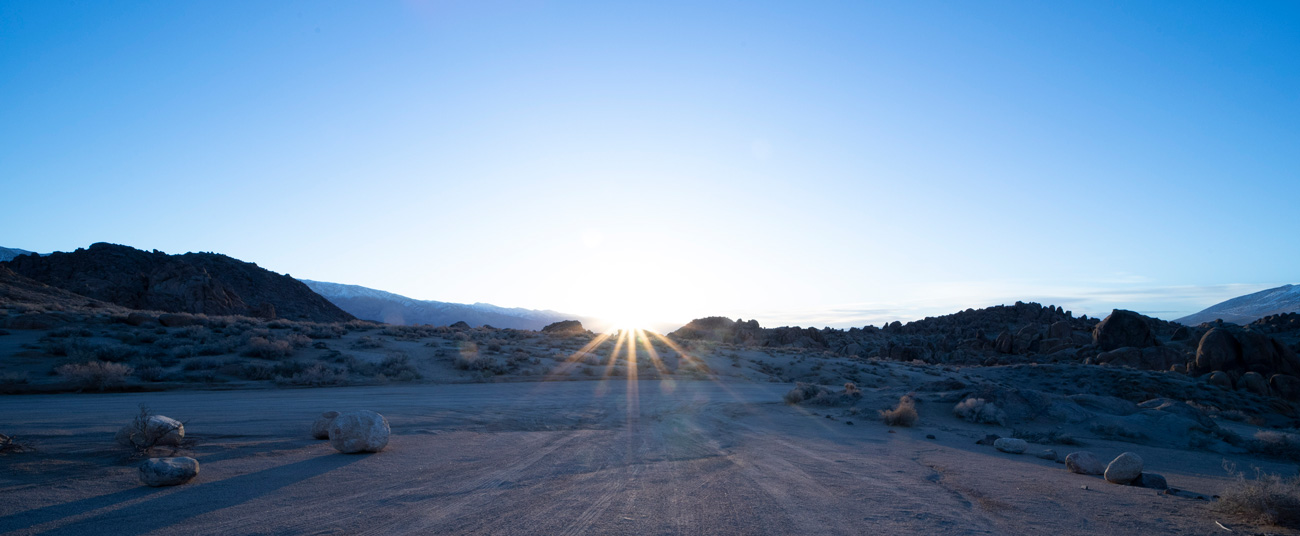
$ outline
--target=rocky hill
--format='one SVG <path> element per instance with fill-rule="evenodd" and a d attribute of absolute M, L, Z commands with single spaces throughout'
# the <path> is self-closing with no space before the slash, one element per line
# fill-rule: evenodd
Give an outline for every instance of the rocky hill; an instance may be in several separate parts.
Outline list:
<path fill-rule="evenodd" d="M 1237 297 L 1214 305 L 1199 312 L 1176 320 L 1176 322 L 1191 326 L 1219 320 L 1244 326 L 1264 317 L 1285 313 L 1300 312 L 1300 285 L 1285 285 L 1278 287 Z"/>
<path fill-rule="evenodd" d="M 324 322 L 347 321 L 355 318 L 314 292 L 300 281 L 227 256 L 213 253 L 188 253 L 181 255 L 170 255 L 156 250 L 149 252 L 121 245 L 97 243 L 70 253 L 57 252 L 46 256 L 20 256 L 0 265 L 24 278 L 74 294 L 128 308 L 213 315 L 236 315 Z"/>
<path fill-rule="evenodd" d="M 560 321 L 578 318 L 577 316 L 546 310 L 535 310 L 519 308 L 506 308 L 484 303 L 464 304 L 415 299 L 392 293 L 361 286 L 315 281 L 303 280 L 311 289 L 345 311 L 361 319 L 400 325 L 421 325 L 447 326 L 460 321 L 475 327 L 486 325 L 501 328 L 539 330 L 548 325 Z"/>

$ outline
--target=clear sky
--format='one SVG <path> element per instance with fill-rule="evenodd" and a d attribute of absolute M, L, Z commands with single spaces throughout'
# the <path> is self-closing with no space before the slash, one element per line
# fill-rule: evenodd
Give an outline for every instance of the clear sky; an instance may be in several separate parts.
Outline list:
<path fill-rule="evenodd" d="M 175 253 L 212 250 L 302 278 L 363 285 L 424 299 L 540 308 L 645 321 L 683 321 L 706 315 L 757 318 L 765 325 L 866 325 L 1023 300 L 1050 303 L 1095 316 L 1120 306 L 1171 319 L 1246 292 L 1300 281 L 1300 2 L 757 2 L 732 2 L 0 2 L 0 246 L 65 252 L 100 240 Z"/>

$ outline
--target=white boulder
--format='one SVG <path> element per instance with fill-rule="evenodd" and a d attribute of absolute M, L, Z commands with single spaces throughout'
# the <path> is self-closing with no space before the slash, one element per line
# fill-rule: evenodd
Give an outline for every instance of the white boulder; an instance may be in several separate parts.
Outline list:
<path fill-rule="evenodd" d="M 1105 480 L 1118 484 L 1129 484 L 1141 476 L 1143 467 L 1143 461 L 1136 453 L 1126 452 L 1120 455 L 1111 462 L 1107 467 L 1104 474 Z"/>
<path fill-rule="evenodd" d="M 994 446 L 997 450 L 1008 453 L 1017 454 L 1022 454 L 1027 450 L 1028 444 L 1025 440 L 1014 438 L 999 438 L 994 442 Z"/>
<path fill-rule="evenodd" d="M 139 468 L 140 479 L 143 484 L 154 487 L 171 486 L 183 484 L 190 481 L 199 474 L 199 462 L 193 458 L 185 457 L 149 458 Z"/>
<path fill-rule="evenodd" d="M 345 453 L 379 452 L 387 445 L 391 430 L 388 422 L 383 416 L 375 412 L 367 410 L 341 412 L 329 425 L 329 439 L 332 446 L 340 452 Z"/>
<path fill-rule="evenodd" d="M 1099 459 L 1091 453 L 1086 451 L 1081 451 L 1068 454 L 1065 459 L 1065 463 L 1067 470 L 1075 473 L 1087 475 L 1099 475 L 1105 473 L 1105 467 Z"/>
<path fill-rule="evenodd" d="M 120 429 L 115 436 L 115 441 L 122 446 L 134 448 L 146 448 L 154 446 L 179 446 L 184 438 L 185 432 L 183 423 L 169 417 L 158 415 L 150 415 L 146 421 L 134 421 Z"/>
<path fill-rule="evenodd" d="M 311 434 L 314 439 L 329 439 L 329 428 L 333 420 L 341 414 L 336 411 L 328 411 L 323 413 L 312 425 Z"/>

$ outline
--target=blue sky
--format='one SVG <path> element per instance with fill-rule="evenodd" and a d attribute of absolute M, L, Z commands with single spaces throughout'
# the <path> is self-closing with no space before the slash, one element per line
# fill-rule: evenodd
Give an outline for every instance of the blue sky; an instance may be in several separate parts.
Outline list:
<path fill-rule="evenodd" d="M 865 325 L 1022 300 L 1045 301 L 1095 316 L 1120 306 L 1172 319 L 1236 295 L 1296 281 L 1300 250 L 1295 226 L 1300 185 L 1300 4 L 1292 2 L 710 2 L 353 2 L 89 3 L 0 1 L 0 180 L 4 193 L 0 245 L 42 251 L 71 250 L 100 240 L 171 252 L 216 251 L 299 277 L 369 286 L 418 298 L 552 309 L 639 321 L 682 321 L 711 314 L 758 319 L 764 324 Z"/>

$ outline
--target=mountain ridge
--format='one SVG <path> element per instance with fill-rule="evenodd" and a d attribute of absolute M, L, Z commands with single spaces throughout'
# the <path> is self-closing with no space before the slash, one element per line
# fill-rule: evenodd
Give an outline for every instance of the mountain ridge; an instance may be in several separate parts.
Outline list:
<path fill-rule="evenodd" d="M 417 299 L 385 291 L 357 285 L 309 280 L 301 280 L 312 290 L 340 308 L 362 319 L 401 325 L 427 324 L 432 325 L 450 325 L 461 320 L 473 326 L 489 325 L 500 328 L 539 330 L 549 324 L 565 320 L 579 320 L 585 323 L 590 320 L 580 316 L 553 311 L 503 307 L 481 302 L 466 304 Z"/>
<path fill-rule="evenodd" d="M 1186 325 L 1196 325 L 1221 319 L 1226 322 L 1242 325 L 1246 325 L 1259 319 L 1276 314 L 1300 312 L 1300 285 L 1287 284 L 1282 286 L 1236 297 L 1211 306 L 1199 312 L 1174 320 L 1176 322 Z"/>

